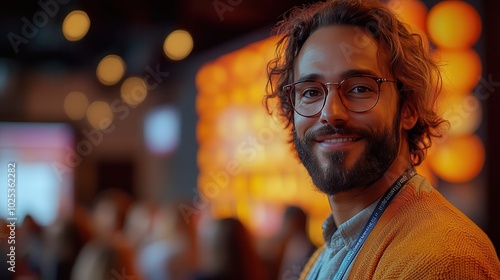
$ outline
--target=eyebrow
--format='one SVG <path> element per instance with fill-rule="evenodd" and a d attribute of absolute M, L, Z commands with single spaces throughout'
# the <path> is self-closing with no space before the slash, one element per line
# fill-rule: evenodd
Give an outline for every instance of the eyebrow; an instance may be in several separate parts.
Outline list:
<path fill-rule="evenodd" d="M 377 77 L 380 76 L 373 71 L 368 69 L 351 69 L 346 71 L 345 71 L 340 74 L 340 80 L 336 82 L 339 82 L 349 77 L 361 75 L 373 76 Z M 311 73 L 300 77 L 297 82 L 308 81 L 316 81 L 320 80 L 322 76 L 320 74 L 316 73 Z"/>

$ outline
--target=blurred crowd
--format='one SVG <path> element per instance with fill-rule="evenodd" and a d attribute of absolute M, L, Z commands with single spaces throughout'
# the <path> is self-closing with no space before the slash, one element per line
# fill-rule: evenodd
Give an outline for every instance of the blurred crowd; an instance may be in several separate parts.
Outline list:
<path fill-rule="evenodd" d="M 179 210 L 179 202 L 164 204 L 134 200 L 130 195 L 117 189 L 108 189 L 99 193 L 89 207 L 76 206 L 70 218 L 57 220 L 49 226 L 40 227 L 29 215 L 23 220 L 16 232 L 16 273 L 3 269 L 0 273 L 0 279 L 41 280 L 185 280 L 259 279 L 268 280 L 280 279 L 287 280 L 297 279 L 308 258 L 316 248 L 307 235 L 307 214 L 298 206 L 288 206 L 284 212 L 282 224 L 278 232 L 270 237 L 257 239 L 241 221 L 236 218 L 213 219 L 209 214 L 203 212 L 186 219 Z M 0 261 L 5 264 L 9 247 L 2 236 Z M 7 227 L 2 220 L 2 232 Z"/>

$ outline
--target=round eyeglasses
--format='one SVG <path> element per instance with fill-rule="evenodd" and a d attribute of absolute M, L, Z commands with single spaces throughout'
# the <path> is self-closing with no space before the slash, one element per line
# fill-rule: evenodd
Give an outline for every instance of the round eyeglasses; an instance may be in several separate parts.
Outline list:
<path fill-rule="evenodd" d="M 342 103 L 348 110 L 359 113 L 368 111 L 375 107 L 379 99 L 380 91 L 380 85 L 384 82 L 397 82 L 383 78 L 369 76 L 351 76 L 338 83 L 324 83 L 317 81 L 301 81 L 286 85 L 283 88 L 288 94 L 294 110 L 300 115 L 306 117 L 311 117 L 320 113 L 324 108 L 330 85 L 337 85 L 336 88 Z"/>

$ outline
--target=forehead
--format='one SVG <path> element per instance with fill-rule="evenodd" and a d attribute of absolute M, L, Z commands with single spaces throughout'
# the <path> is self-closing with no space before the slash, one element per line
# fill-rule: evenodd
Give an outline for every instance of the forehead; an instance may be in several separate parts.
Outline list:
<path fill-rule="evenodd" d="M 384 76 L 383 67 L 379 62 L 377 53 L 378 49 L 376 41 L 365 31 L 360 27 L 348 25 L 332 25 L 330 26 L 322 27 L 312 33 L 302 47 L 296 59 L 294 67 L 294 80 L 296 81 L 306 76 L 316 76 L 322 79 L 332 82 L 339 81 L 344 78 L 347 72 L 358 71 L 368 72 L 380 77 Z"/>

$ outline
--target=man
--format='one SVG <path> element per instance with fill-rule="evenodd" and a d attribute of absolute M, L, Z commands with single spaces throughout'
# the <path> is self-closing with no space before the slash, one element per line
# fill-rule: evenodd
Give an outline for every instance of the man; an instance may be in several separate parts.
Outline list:
<path fill-rule="evenodd" d="M 332 212 L 322 227 L 326 243 L 312 256 L 301 276 L 305 279 L 500 279 L 500 263 L 492 243 L 480 228 L 442 197 L 425 178 L 415 173 L 413 168 L 424 160 L 433 137 L 442 137 L 442 129 L 449 124 L 435 112 L 435 105 L 441 82 L 438 66 L 431 59 L 419 36 L 410 33 L 388 8 L 376 1 L 358 0 L 335 0 L 292 10 L 286 18 L 277 25 L 276 33 L 282 38 L 278 44 L 278 55 L 269 65 L 269 91 L 265 99 L 268 112 L 273 114 L 273 98 L 278 100 L 277 114 L 284 119 L 298 156 L 308 171 L 316 187 L 328 196 Z"/>

